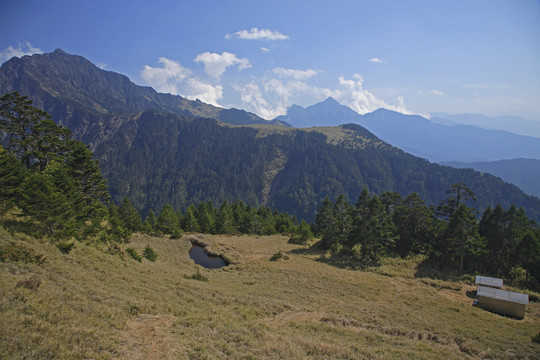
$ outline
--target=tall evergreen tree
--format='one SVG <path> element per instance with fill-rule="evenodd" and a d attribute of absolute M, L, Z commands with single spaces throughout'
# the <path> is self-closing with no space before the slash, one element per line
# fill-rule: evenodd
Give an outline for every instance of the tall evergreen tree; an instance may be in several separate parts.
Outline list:
<path fill-rule="evenodd" d="M 0 214 L 1 214 L 15 205 L 19 197 L 21 190 L 21 185 L 23 182 L 26 175 L 26 170 L 19 160 L 0 145 Z"/>

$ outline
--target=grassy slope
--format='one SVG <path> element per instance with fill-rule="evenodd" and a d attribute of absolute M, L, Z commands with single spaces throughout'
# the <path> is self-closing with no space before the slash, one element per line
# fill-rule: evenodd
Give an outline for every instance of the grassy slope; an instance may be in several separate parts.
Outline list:
<path fill-rule="evenodd" d="M 227 255 L 235 264 L 219 270 L 207 270 L 193 264 L 187 254 L 190 244 L 188 239 L 174 240 L 136 235 L 130 245 L 141 252 L 148 242 L 158 253 L 158 261 L 138 263 L 127 256 L 123 261 L 118 255 L 110 255 L 92 246 L 77 243 L 71 253 L 63 254 L 50 244 L 20 235 L 13 237 L 0 228 L 0 248 L 10 242 L 45 255 L 48 259 L 41 265 L 22 262 L 0 262 L 0 359 L 43 358 L 208 359 L 237 358 L 247 359 L 310 358 L 318 359 L 411 358 L 459 359 L 466 358 L 533 358 L 540 353 L 540 346 L 530 340 L 540 329 L 540 304 L 531 302 L 524 320 L 510 319 L 471 307 L 472 299 L 465 294 L 475 289 L 472 285 L 414 278 L 414 269 L 401 266 L 401 270 L 385 265 L 379 270 L 393 276 L 336 267 L 319 260 L 319 255 L 303 251 L 301 247 L 287 244 L 284 237 L 243 237 L 203 236 L 213 249 Z M 16 284 L 35 275 L 42 281 L 39 288 L 32 290 Z M 289 258 L 272 262 L 268 259 L 280 249 Z M 199 281 L 189 278 L 198 271 L 210 281 Z"/>

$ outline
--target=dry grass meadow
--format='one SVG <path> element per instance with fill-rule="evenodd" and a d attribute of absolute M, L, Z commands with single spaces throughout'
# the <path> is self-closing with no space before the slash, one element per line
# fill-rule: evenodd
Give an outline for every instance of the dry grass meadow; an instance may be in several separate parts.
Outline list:
<path fill-rule="evenodd" d="M 5 359 L 365 359 L 446 359 L 488 358 L 492 359 L 539 358 L 540 345 L 531 340 L 540 330 L 540 303 L 531 302 L 524 320 L 511 319 L 472 307 L 473 285 L 465 279 L 459 282 L 417 277 L 415 261 L 388 260 L 378 268 L 359 270 L 332 263 L 324 255 L 287 242 L 287 238 L 280 236 L 267 237 L 187 235 L 178 240 L 136 234 L 129 245 L 141 252 L 148 243 L 158 254 L 157 261 L 140 263 L 125 255 L 107 253 L 106 247 L 77 243 L 70 253 L 64 254 L 48 241 L 33 239 L 21 234 L 11 235 L 0 227 L 0 249 L 19 255 L 0 263 L 0 358 Z M 207 270 L 193 263 L 187 255 L 193 236 L 209 244 L 213 251 L 223 254 L 234 263 L 219 270 Z M 268 260 L 279 251 L 285 256 L 276 261 Z"/>

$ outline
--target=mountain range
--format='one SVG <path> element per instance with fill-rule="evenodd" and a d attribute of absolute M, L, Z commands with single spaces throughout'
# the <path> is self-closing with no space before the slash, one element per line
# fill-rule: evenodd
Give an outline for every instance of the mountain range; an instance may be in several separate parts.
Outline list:
<path fill-rule="evenodd" d="M 191 203 L 210 201 L 218 203 L 240 199 L 253 206 L 265 205 L 310 221 L 326 195 L 333 199 L 343 192 L 349 201 L 355 201 L 364 186 L 374 193 L 396 191 L 404 196 L 416 191 L 428 204 L 436 204 L 447 196 L 445 192 L 452 183 L 464 182 L 476 193 L 478 200 L 475 205 L 480 210 L 500 202 L 505 208 L 513 204 L 524 207 L 531 218 L 540 219 L 540 199 L 525 194 L 515 186 L 504 182 L 497 177 L 467 169 L 456 169 L 435 164 L 407 153 L 385 142 L 384 138 L 357 124 L 299 129 L 288 127 L 287 122 L 295 124 L 294 117 L 279 118 L 271 122 L 239 109 L 224 109 L 177 96 L 157 93 L 151 88 L 138 86 L 122 75 L 100 69 L 82 57 L 57 50 L 51 53 L 10 59 L 0 67 L 0 93 L 15 91 L 27 96 L 39 107 L 50 113 L 55 121 L 72 129 L 75 137 L 91 145 L 107 180 L 113 200 L 118 202 L 127 195 L 139 211 L 159 210 L 166 202 L 183 211 Z M 359 115 L 331 99 L 312 107 L 319 110 L 308 114 L 304 120 L 314 125 L 329 115 L 335 123 L 351 123 Z M 379 117 L 382 125 L 406 116 L 380 109 L 363 117 L 368 125 Z"/>
<path fill-rule="evenodd" d="M 362 116 L 346 106 L 340 104 L 331 97 L 324 101 L 306 108 L 296 105 L 290 106 L 286 115 L 275 118 L 297 127 L 322 126 L 336 126 L 347 123 L 355 123 L 364 127 L 382 140 L 412 154 L 434 162 L 451 161 L 469 162 L 490 161 L 519 158 L 540 159 L 540 138 L 525 136 L 499 130 L 488 130 L 468 125 L 458 125 L 450 126 L 435 123 L 421 116 L 404 114 L 384 109 L 380 109 Z"/>
<path fill-rule="evenodd" d="M 451 126 L 460 124 L 467 125 L 471 125 L 485 129 L 498 130 L 503 130 L 521 135 L 530 136 L 540 138 L 540 121 L 529 120 L 516 116 L 503 115 L 499 116 L 489 117 L 482 114 L 472 114 L 468 113 L 451 115 L 446 113 L 432 113 L 430 120 L 433 122 Z"/>

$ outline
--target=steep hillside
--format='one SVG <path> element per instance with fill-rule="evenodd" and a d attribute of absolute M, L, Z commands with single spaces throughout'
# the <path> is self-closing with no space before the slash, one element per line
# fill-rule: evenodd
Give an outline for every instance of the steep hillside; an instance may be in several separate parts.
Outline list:
<path fill-rule="evenodd" d="M 251 113 L 236 109 L 225 109 L 206 104 L 199 101 L 193 101 L 174 95 L 158 93 L 151 88 L 136 85 L 125 76 L 114 72 L 102 70 L 83 57 L 68 54 L 58 48 L 54 52 L 11 59 L 0 66 L 0 94 L 17 91 L 33 100 L 34 105 L 50 113 L 55 121 L 72 129 L 76 137 L 92 145 L 96 145 L 114 131 L 123 118 L 118 114 L 133 113 L 150 109 L 187 116 L 203 117 L 216 119 L 233 124 L 265 124 L 269 122 Z"/>
<path fill-rule="evenodd" d="M 514 184 L 520 188 L 526 193 L 540 198 L 540 160 L 530 159 L 512 159 L 508 160 L 504 160 L 489 162 L 466 163 L 462 162 L 453 162 L 443 163 L 446 165 L 458 168 L 470 168 L 480 172 L 489 173 L 499 177 L 505 181 Z"/>
<path fill-rule="evenodd" d="M 408 154 L 383 142 L 360 126 L 351 124 L 339 127 L 303 129 L 266 126 L 228 126 L 210 119 L 196 119 L 148 111 L 135 115 L 126 121 L 110 139 L 101 143 L 95 153 L 108 180 L 113 199 L 119 201 L 127 195 L 136 207 L 145 213 L 150 209 L 158 210 L 167 202 L 179 209 L 184 209 L 191 203 L 210 200 L 216 204 L 241 199 L 252 205 L 264 204 L 311 221 L 325 196 L 335 199 L 342 192 L 354 203 L 365 185 L 372 192 L 396 191 L 405 195 L 415 191 L 429 203 L 436 204 L 447 196 L 445 192 L 452 183 L 466 182 L 479 198 L 476 206 L 479 210 L 499 202 L 506 208 L 512 203 L 525 207 L 531 218 L 540 219 L 540 200 L 526 195 L 514 186 L 503 182 L 494 176 L 481 174 L 472 170 L 460 170 L 434 164 Z"/>
<path fill-rule="evenodd" d="M 540 345 L 530 340 L 539 332 L 540 304 L 531 301 L 524 320 L 511 319 L 471 306 L 475 290 L 470 277 L 451 281 L 436 280 L 423 275 L 417 260 L 407 261 L 392 259 L 380 267 L 361 271 L 331 266 L 324 254 L 310 252 L 300 246 L 288 244 L 285 237 L 226 237 L 196 235 L 215 250 L 233 260 L 234 264 L 218 270 L 208 270 L 194 264 L 187 254 L 191 246 L 189 235 L 177 240 L 139 235 L 134 236 L 129 246 L 141 253 L 148 243 L 157 252 L 157 260 L 138 262 L 104 246 L 76 243 L 70 254 L 63 254 L 49 241 L 36 240 L 20 234 L 13 236 L 0 228 L 0 309 L 0 358 L 5 359 L 236 359 L 363 359 L 380 358 L 443 359 L 485 358 L 498 359 L 532 359 L 540 352 Z M 285 255 L 280 261 L 268 261 L 279 250 Z"/>

